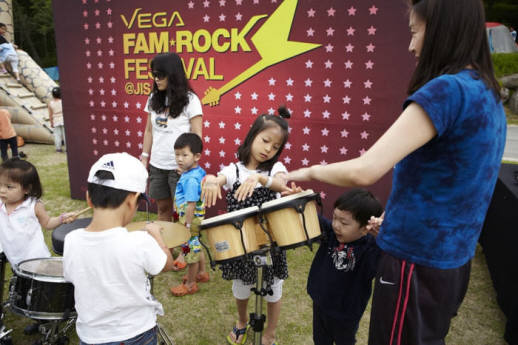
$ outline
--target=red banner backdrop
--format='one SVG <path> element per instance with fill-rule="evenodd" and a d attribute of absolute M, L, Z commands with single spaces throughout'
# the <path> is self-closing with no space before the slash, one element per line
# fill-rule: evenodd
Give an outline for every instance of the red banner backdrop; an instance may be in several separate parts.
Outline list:
<path fill-rule="evenodd" d="M 53 0 L 68 150 L 68 158 L 72 198 L 84 198 L 87 173 L 92 163 L 104 153 L 126 151 L 136 156 L 140 155 L 147 115 L 143 110 L 152 85 L 148 63 L 157 53 L 175 51 L 182 57 L 188 78 L 203 103 L 203 135 L 204 149 L 201 165 L 210 173 L 216 173 L 221 167 L 235 160 L 235 153 L 257 115 L 274 112 L 283 103 L 291 112 L 290 139 L 280 159 L 290 170 L 315 164 L 325 164 L 356 157 L 364 153 L 390 125 L 400 112 L 408 79 L 415 62 L 407 51 L 409 36 L 404 1 L 365 0 L 194 0 L 176 1 L 154 0 L 143 2 L 139 0 Z M 329 211 L 334 200 L 344 189 L 313 183 L 305 185 L 321 193 Z M 381 200 L 386 201 L 390 188 L 390 176 L 385 176 L 372 190 Z"/>

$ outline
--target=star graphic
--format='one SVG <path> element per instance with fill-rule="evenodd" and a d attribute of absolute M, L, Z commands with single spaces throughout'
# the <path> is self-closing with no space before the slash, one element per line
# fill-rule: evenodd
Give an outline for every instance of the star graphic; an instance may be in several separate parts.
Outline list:
<path fill-rule="evenodd" d="M 348 150 L 344 147 L 341 147 L 339 150 L 341 155 L 346 155 Z"/>
<path fill-rule="evenodd" d="M 293 99 L 293 95 L 290 93 L 289 93 L 285 96 L 286 100 L 286 101 L 291 102 Z"/>
<path fill-rule="evenodd" d="M 333 62 L 328 59 L 324 64 L 326 69 L 331 69 L 333 64 Z"/>
<path fill-rule="evenodd" d="M 204 122 L 204 126 L 205 128 L 209 128 L 211 123 L 209 123 L 211 122 L 207 120 L 205 121 Z"/>
<path fill-rule="evenodd" d="M 374 63 L 370 60 L 365 63 L 366 69 L 373 69 Z"/>
<path fill-rule="evenodd" d="M 220 13 L 219 20 L 220 22 L 224 22 L 226 18 L 226 16 L 222 13 L 221 15 Z"/>
<path fill-rule="evenodd" d="M 334 16 L 336 11 L 335 9 L 331 7 L 332 8 L 330 8 L 327 10 L 328 16 Z"/>
<path fill-rule="evenodd" d="M 188 8 L 190 9 L 194 8 L 194 2 L 192 1 L 191 0 L 188 4 Z"/>
<path fill-rule="evenodd" d="M 354 36 L 356 30 L 351 26 L 346 30 L 347 32 L 347 36 Z"/>
<path fill-rule="evenodd" d="M 367 113 L 363 113 L 365 114 L 362 114 L 362 120 L 365 121 L 369 121 L 371 116 L 371 115 Z"/>
<path fill-rule="evenodd" d="M 291 148 L 291 144 L 292 143 L 288 142 L 285 144 L 285 149 L 288 150 L 292 149 Z"/>
<path fill-rule="evenodd" d="M 316 12 L 312 7 L 311 9 L 307 11 L 307 16 L 309 17 L 313 17 L 315 16 L 315 12 Z"/>
<path fill-rule="evenodd" d="M 301 160 L 302 165 L 306 166 L 309 165 L 309 160 L 306 159 L 308 158 L 303 158 L 305 159 Z"/>
<path fill-rule="evenodd" d="M 323 95 L 323 102 L 326 103 L 330 103 L 331 99 L 331 98 L 327 93 L 324 97 Z"/>
<path fill-rule="evenodd" d="M 346 138 L 348 137 L 349 133 L 346 129 L 344 129 L 340 132 L 341 136 L 341 137 Z"/>
<path fill-rule="evenodd" d="M 308 94 L 307 93 L 304 97 L 304 101 L 307 102 L 311 102 L 311 100 L 312 96 Z"/>
<path fill-rule="evenodd" d="M 343 100 L 343 104 L 350 104 L 351 98 L 348 96 L 346 96 L 342 98 Z"/>
<path fill-rule="evenodd" d="M 275 114 L 275 108 L 274 110 L 271 106 L 268 110 L 268 114 L 273 115 Z"/>
<path fill-rule="evenodd" d="M 208 8 L 210 6 L 210 2 L 207 0 L 205 0 L 203 3 L 204 8 Z"/>
<path fill-rule="evenodd" d="M 322 115 L 324 119 L 329 119 L 331 114 L 328 110 L 324 110 L 326 111 L 322 112 Z"/>
<path fill-rule="evenodd" d="M 364 86 L 365 88 L 369 88 L 370 89 L 372 87 L 373 83 L 369 80 L 368 80 L 364 82 Z"/>
<path fill-rule="evenodd" d="M 306 66 L 306 68 L 312 68 L 313 64 L 314 63 L 310 60 L 307 60 L 305 64 Z"/>
<path fill-rule="evenodd" d="M 351 88 L 352 83 L 348 78 L 345 82 L 344 80 L 344 88 Z"/>
<path fill-rule="evenodd" d="M 303 151 L 309 151 L 310 147 L 307 143 L 305 143 L 301 146 L 302 150 Z"/>
<path fill-rule="evenodd" d="M 330 27 L 326 30 L 327 36 L 333 36 L 335 30 L 333 28 Z"/>
<path fill-rule="evenodd" d="M 327 153 L 328 151 L 328 147 L 325 145 L 324 145 L 320 147 L 321 151 L 321 153 Z"/>
<path fill-rule="evenodd" d="M 378 8 L 373 5 L 371 6 L 373 7 L 369 8 L 369 15 L 376 15 L 378 10 Z"/>
<path fill-rule="evenodd" d="M 311 111 L 309 109 L 305 109 L 304 113 L 304 117 L 306 118 L 310 118 L 311 116 Z"/>
<path fill-rule="evenodd" d="M 210 18 L 210 15 L 209 17 L 206 13 L 204 17 L 203 18 L 204 23 L 205 22 L 209 22 Z"/>
<path fill-rule="evenodd" d="M 344 48 L 346 48 L 346 52 L 353 52 L 354 46 L 350 43 Z"/>
<path fill-rule="evenodd" d="M 309 127 L 305 126 L 302 130 L 304 135 L 309 135 L 311 130 Z"/>
<path fill-rule="evenodd" d="M 226 0 L 220 0 L 219 2 L 219 6 L 222 7 L 224 7 L 226 3 Z"/>
<path fill-rule="evenodd" d="M 237 121 L 234 125 L 234 127 L 237 131 L 238 130 L 241 128 L 241 124 L 238 122 Z"/>
<path fill-rule="evenodd" d="M 327 79 L 323 81 L 324 87 L 331 87 L 332 82 L 328 77 Z"/>
<path fill-rule="evenodd" d="M 367 53 L 368 52 L 374 52 L 375 47 L 372 43 L 368 43 L 370 44 L 366 46 Z"/>
<path fill-rule="evenodd" d="M 255 107 L 251 108 L 251 112 L 253 115 L 257 115 L 258 111 L 258 109 L 254 106 Z"/>
<path fill-rule="evenodd" d="M 208 143 L 210 142 L 210 137 L 209 136 L 205 136 L 204 139 L 205 142 Z"/>
<path fill-rule="evenodd" d="M 326 128 L 322 129 L 321 132 L 322 136 L 328 136 L 329 132 L 330 131 Z"/>
<path fill-rule="evenodd" d="M 257 100 L 258 98 L 258 94 L 255 92 L 254 91 L 251 95 L 251 99 L 253 100 Z"/>
<path fill-rule="evenodd" d="M 238 4 L 238 6 L 242 5 L 242 0 L 235 0 L 237 6 Z"/>
<path fill-rule="evenodd" d="M 268 82 L 270 86 L 275 86 L 276 82 L 276 81 L 273 77 L 269 79 Z"/>
<path fill-rule="evenodd" d="M 326 52 L 332 52 L 334 48 L 334 46 L 329 43 L 329 45 L 328 43 L 325 47 Z"/>
<path fill-rule="evenodd" d="M 374 35 L 376 34 L 376 30 L 378 30 L 373 26 L 372 25 L 366 30 L 368 31 L 368 35 Z"/>
<path fill-rule="evenodd" d="M 234 140 L 234 144 L 238 146 L 239 145 L 241 144 L 241 140 L 239 138 L 235 138 Z"/>
<path fill-rule="evenodd" d="M 219 153 L 220 158 L 221 157 L 225 157 L 225 153 L 226 155 L 225 151 L 221 150 Z"/>
<path fill-rule="evenodd" d="M 365 105 L 369 105 L 371 104 L 371 100 L 373 100 L 369 97 L 367 96 L 362 99 L 363 100 L 363 104 Z"/>
<path fill-rule="evenodd" d="M 287 87 L 288 86 L 293 86 L 294 84 L 294 80 L 290 78 L 286 80 Z"/>
<path fill-rule="evenodd" d="M 241 114 L 241 109 L 242 111 L 241 107 L 237 106 L 234 108 L 236 114 Z"/>
<path fill-rule="evenodd" d="M 226 140 L 224 137 L 220 137 L 219 139 L 219 143 L 222 144 L 224 144 Z"/>
<path fill-rule="evenodd" d="M 84 43 L 88 45 L 90 43 L 90 39 L 89 38 L 85 38 L 84 42 L 86 42 Z"/>
<path fill-rule="evenodd" d="M 235 95 L 235 99 L 238 100 L 236 99 L 241 99 L 241 93 L 240 92 L 236 92 Z"/>
<path fill-rule="evenodd" d="M 354 16 L 355 15 L 357 10 L 352 6 L 346 11 L 348 11 L 348 15 L 350 16 Z"/>
<path fill-rule="evenodd" d="M 220 129 L 225 128 L 225 123 L 222 121 L 221 120 L 218 124 L 218 125 Z"/>
<path fill-rule="evenodd" d="M 312 80 L 308 78 L 309 79 L 304 80 L 306 81 L 304 82 L 306 87 L 311 87 L 312 85 L 313 80 L 312 82 Z"/>
<path fill-rule="evenodd" d="M 351 60 L 349 60 L 345 62 L 345 68 L 348 69 L 352 69 L 353 63 Z"/>
<path fill-rule="evenodd" d="M 314 36 L 315 30 L 314 31 L 311 27 L 305 32 L 307 32 L 307 36 L 310 37 Z"/>
<path fill-rule="evenodd" d="M 209 149 L 205 149 L 204 152 L 204 153 L 206 156 L 210 156 L 211 151 Z"/>
<path fill-rule="evenodd" d="M 238 12 L 235 16 L 236 20 L 237 21 L 241 21 L 242 17 L 242 14 Z"/>
<path fill-rule="evenodd" d="M 369 134 L 369 133 L 364 130 L 364 132 L 363 130 L 360 134 L 361 138 L 362 139 L 364 140 L 368 138 Z"/>
<path fill-rule="evenodd" d="M 287 157 L 284 157 L 284 163 L 286 164 L 290 164 L 291 162 L 291 158 L 289 156 L 285 156 Z"/>
<path fill-rule="evenodd" d="M 268 99 L 271 101 L 275 100 L 275 94 L 271 93 L 269 94 L 268 95 Z"/>

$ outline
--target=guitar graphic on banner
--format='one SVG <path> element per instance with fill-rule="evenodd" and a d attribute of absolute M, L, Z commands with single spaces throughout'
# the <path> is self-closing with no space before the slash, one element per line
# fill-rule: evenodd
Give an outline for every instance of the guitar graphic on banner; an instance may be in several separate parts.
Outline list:
<path fill-rule="evenodd" d="M 203 104 L 213 106 L 218 105 L 222 95 L 266 68 L 283 61 L 317 48 L 321 46 L 321 44 L 298 42 L 288 40 L 298 0 L 285 0 L 257 31 L 251 39 L 261 57 L 259 61 L 218 89 L 210 87 L 206 90 L 202 99 Z M 259 20 L 268 15 L 259 15 L 253 17 L 248 23 L 243 31 L 250 30 L 253 25 Z"/>

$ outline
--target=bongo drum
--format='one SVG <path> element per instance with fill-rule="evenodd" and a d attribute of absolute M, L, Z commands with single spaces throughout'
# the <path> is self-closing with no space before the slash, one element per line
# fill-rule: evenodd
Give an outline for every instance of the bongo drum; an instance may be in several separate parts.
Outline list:
<path fill-rule="evenodd" d="M 221 264 L 228 260 L 237 258 L 259 250 L 260 245 L 257 240 L 256 231 L 259 231 L 257 218 L 259 207 L 253 206 L 214 217 L 203 220 L 200 226 L 200 230 L 207 232 L 207 238 L 216 263 Z"/>
<path fill-rule="evenodd" d="M 263 203 L 260 210 L 265 216 L 268 222 L 269 228 L 273 235 L 278 246 L 284 249 L 290 249 L 298 247 L 302 245 L 309 245 L 319 239 L 321 232 L 317 212 L 316 204 L 320 202 L 319 195 L 311 190 L 301 192 Z"/>
<path fill-rule="evenodd" d="M 74 298 L 74 288 L 72 284 L 65 281 L 63 275 L 63 262 L 61 257 L 54 257 L 50 258 L 41 258 L 26 260 L 21 262 L 17 265 L 13 265 L 13 275 L 10 282 L 9 299 L 9 304 L 12 311 L 20 315 L 39 320 L 60 320 L 68 318 L 72 318 L 76 316 Z"/>
<path fill-rule="evenodd" d="M 179 246 L 186 242 L 190 239 L 191 235 L 189 229 L 180 223 L 176 223 L 164 221 L 153 221 L 162 227 L 161 234 L 165 244 L 169 248 L 174 248 Z M 139 222 L 134 222 L 127 225 L 126 228 L 129 231 L 143 230 L 148 222 L 144 221 Z"/>

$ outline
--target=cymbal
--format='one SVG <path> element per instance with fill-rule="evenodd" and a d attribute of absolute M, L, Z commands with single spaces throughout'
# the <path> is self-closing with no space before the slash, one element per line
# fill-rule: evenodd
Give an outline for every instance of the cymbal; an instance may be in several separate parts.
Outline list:
<path fill-rule="evenodd" d="M 165 243 L 168 248 L 172 248 L 177 247 L 184 243 L 188 241 L 191 235 L 189 229 L 183 225 L 179 223 L 168 222 L 164 221 L 152 221 L 162 227 L 161 234 L 163 239 Z M 126 225 L 126 229 L 129 231 L 144 230 L 145 225 L 149 223 L 145 221 L 139 222 L 133 222 Z"/>

